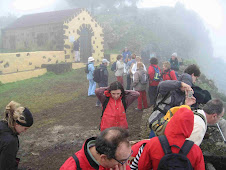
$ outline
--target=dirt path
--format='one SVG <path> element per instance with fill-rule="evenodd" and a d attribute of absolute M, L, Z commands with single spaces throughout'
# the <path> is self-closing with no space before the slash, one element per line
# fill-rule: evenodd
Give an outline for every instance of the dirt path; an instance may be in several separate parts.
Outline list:
<path fill-rule="evenodd" d="M 45 110 L 41 112 L 34 115 L 35 123 L 33 127 L 29 129 L 26 133 L 20 136 L 20 150 L 18 155 L 21 159 L 20 166 L 21 169 L 40 169 L 45 170 L 50 169 L 52 170 L 59 169 L 66 159 L 81 148 L 84 140 L 99 133 L 99 128 L 101 109 L 100 107 L 95 107 L 96 97 L 87 97 L 86 94 L 87 89 L 87 85 L 84 87 L 76 88 L 80 93 L 79 97 L 72 100 L 66 103 L 60 104 L 51 109 Z M 135 102 L 127 109 L 127 117 L 131 136 L 130 140 L 139 139 L 140 126 L 140 122 L 142 117 L 142 112 L 139 112 L 134 109 L 137 103 Z M 71 90 L 75 90 L 75 87 L 71 84 Z M 70 88 L 67 84 L 67 89 L 70 89 Z"/>

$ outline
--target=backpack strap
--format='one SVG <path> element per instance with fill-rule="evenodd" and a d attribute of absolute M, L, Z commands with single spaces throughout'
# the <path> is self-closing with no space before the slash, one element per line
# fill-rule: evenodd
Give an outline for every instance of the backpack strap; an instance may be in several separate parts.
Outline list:
<path fill-rule="evenodd" d="M 171 148 L 167 139 L 165 135 L 160 135 L 162 136 L 158 136 L 160 142 L 163 150 L 166 156 L 166 154 L 171 154 L 172 153 Z"/>
<path fill-rule="evenodd" d="M 170 69 L 168 73 L 168 75 L 172 81 L 171 75 L 170 74 L 172 70 Z"/>
<path fill-rule="evenodd" d="M 124 107 L 125 113 L 127 108 L 127 107 L 125 99 L 125 96 L 124 96 L 121 98 L 122 102 L 122 103 Z"/>
<path fill-rule="evenodd" d="M 103 108 L 102 107 L 102 112 L 101 119 L 103 116 L 103 114 L 105 110 L 110 98 L 108 97 L 107 96 L 102 106 Z"/>
<path fill-rule="evenodd" d="M 76 163 L 77 170 L 82 170 L 80 166 L 79 160 L 78 159 L 76 155 L 74 153 L 73 156 L 72 156 Z"/>
<path fill-rule="evenodd" d="M 179 152 L 181 154 L 185 155 L 186 156 L 189 152 L 194 144 L 194 142 L 189 140 L 185 140 L 185 141 Z"/>
<path fill-rule="evenodd" d="M 197 110 L 195 110 L 194 113 L 194 115 L 196 115 L 203 119 L 203 120 L 206 126 L 206 123 L 207 125 L 205 118 L 201 113 L 197 112 Z"/>

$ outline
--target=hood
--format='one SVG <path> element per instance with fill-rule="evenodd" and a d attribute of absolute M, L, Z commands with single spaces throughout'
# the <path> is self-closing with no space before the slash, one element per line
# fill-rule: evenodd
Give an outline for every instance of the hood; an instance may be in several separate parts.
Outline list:
<path fill-rule="evenodd" d="M 194 115 L 192 111 L 186 108 L 180 108 L 174 115 L 170 120 L 167 125 L 165 130 L 165 134 L 167 138 L 173 140 L 184 139 L 184 140 L 190 136 L 192 132 L 194 124 Z"/>
<path fill-rule="evenodd" d="M 192 79 L 191 75 L 187 74 L 188 73 L 184 73 L 178 78 L 178 82 L 179 81 L 183 82 L 191 86 L 192 88 Z"/>
<path fill-rule="evenodd" d="M 7 132 L 11 134 L 14 134 L 12 130 L 12 129 L 9 128 L 6 122 L 2 121 L 0 121 L 0 134 L 4 132 Z"/>

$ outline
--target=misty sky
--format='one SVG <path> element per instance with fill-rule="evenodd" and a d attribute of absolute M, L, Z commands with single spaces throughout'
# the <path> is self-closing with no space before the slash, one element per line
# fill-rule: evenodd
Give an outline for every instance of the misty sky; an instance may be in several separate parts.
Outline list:
<path fill-rule="evenodd" d="M 207 29 L 209 30 L 214 49 L 214 56 L 223 58 L 226 62 L 226 22 L 226 0 L 143 0 L 143 2 L 139 4 L 139 8 L 155 7 L 164 6 L 174 6 L 176 2 L 180 2 L 184 4 L 186 8 L 196 11 L 204 21 Z M 0 0 L 0 16 L 5 16 L 9 14 L 14 14 L 12 15 L 20 16 L 26 14 L 58 10 L 70 8 L 63 0 L 4 0 Z"/>

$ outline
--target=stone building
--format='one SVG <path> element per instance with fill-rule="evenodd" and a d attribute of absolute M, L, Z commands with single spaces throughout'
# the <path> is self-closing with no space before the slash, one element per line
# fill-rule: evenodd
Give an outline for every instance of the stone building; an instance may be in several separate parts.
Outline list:
<path fill-rule="evenodd" d="M 25 15 L 19 18 L 13 23 L 4 29 L 2 31 L 2 48 L 10 52 L 25 51 L 64 51 L 65 62 L 74 62 L 73 42 L 79 39 L 80 62 L 87 62 L 88 57 L 93 56 L 98 62 L 103 58 L 104 54 L 103 44 L 104 44 L 103 30 L 99 23 L 93 18 L 87 10 L 83 9 L 69 9 L 71 10 L 66 10 L 49 12 Z"/>

